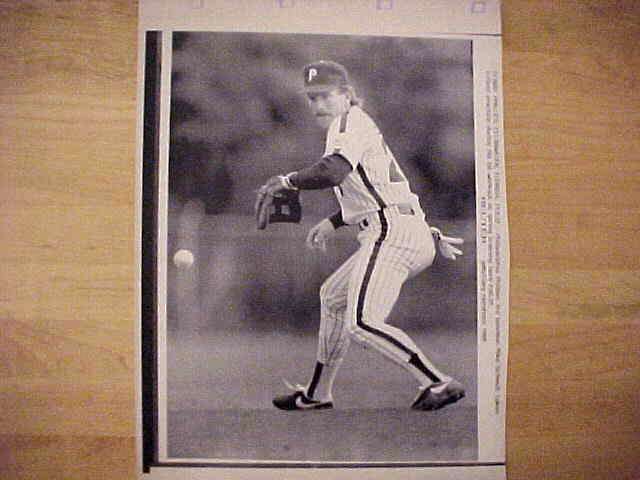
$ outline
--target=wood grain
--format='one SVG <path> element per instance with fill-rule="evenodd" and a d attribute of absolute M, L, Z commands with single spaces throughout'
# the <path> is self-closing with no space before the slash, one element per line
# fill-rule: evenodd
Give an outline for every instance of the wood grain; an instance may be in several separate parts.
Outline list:
<path fill-rule="evenodd" d="M 640 268 L 639 243 L 640 219 L 638 179 L 640 175 L 640 100 L 638 78 L 640 59 L 634 52 L 640 38 L 640 8 L 633 2 L 513 1 L 504 4 L 504 36 L 505 130 L 512 263 L 507 447 L 509 479 L 640 478 L 640 414 L 637 407 L 640 382 Z"/>
<path fill-rule="evenodd" d="M 2 69 L 0 73 L 0 196 L 2 208 L 0 298 L 0 478 L 133 478 L 135 470 L 134 345 L 134 213 L 137 7 L 129 1 L 48 2 L 44 1 L 0 2 Z M 508 470 L 510 479 L 640 479 L 640 293 L 640 188 L 640 102 L 639 83 L 640 5 L 634 1 L 513 0 L 504 3 L 504 78 L 508 192 L 512 266 L 508 420 Z"/>
<path fill-rule="evenodd" d="M 133 478 L 135 474 L 134 335 L 134 213 L 137 7 L 131 2 L 4 2 L 0 4 L 1 19 L 0 126 L 2 169 L 0 196 L 2 204 L 0 311 L 3 332 L 0 338 L 0 478 Z"/>

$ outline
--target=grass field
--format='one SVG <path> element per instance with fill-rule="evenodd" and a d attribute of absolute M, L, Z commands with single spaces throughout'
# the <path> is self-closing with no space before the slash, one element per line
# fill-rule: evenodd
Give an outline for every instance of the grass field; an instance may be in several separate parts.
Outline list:
<path fill-rule="evenodd" d="M 444 461 L 474 460 L 476 455 L 474 432 L 463 429 L 475 419 L 474 407 L 467 405 L 431 413 L 417 412 L 405 408 L 399 409 L 387 408 L 371 409 L 331 410 L 311 412 L 282 412 L 275 410 L 213 410 L 170 412 L 169 456 L 177 458 L 212 458 L 230 460 L 250 459 L 255 460 L 382 462 L 413 462 L 433 460 Z"/>
<path fill-rule="evenodd" d="M 169 346 L 168 450 L 170 457 L 231 459 L 347 461 L 395 461 L 472 460 L 476 455 L 476 385 L 474 372 L 467 367 L 476 363 L 468 354 L 471 336 L 454 338 L 452 334 L 413 335 L 435 362 L 464 383 L 468 395 L 458 403 L 436 412 L 415 412 L 408 408 L 417 391 L 413 379 L 402 370 L 371 351 L 353 342 L 336 381 L 334 395 L 335 409 L 330 411 L 302 412 L 281 412 L 271 406 L 273 396 L 288 391 L 280 379 L 285 378 L 292 382 L 305 382 L 311 372 L 315 356 L 315 338 L 313 334 L 254 334 L 221 332 L 217 335 L 176 338 Z"/>

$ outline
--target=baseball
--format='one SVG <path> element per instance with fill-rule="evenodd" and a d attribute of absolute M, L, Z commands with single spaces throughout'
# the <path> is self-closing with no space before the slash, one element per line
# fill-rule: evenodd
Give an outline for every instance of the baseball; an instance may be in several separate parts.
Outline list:
<path fill-rule="evenodd" d="M 194 262 L 194 258 L 193 253 L 189 250 L 183 249 L 179 249 L 174 255 L 173 260 L 175 265 L 179 268 L 187 268 L 191 267 Z"/>

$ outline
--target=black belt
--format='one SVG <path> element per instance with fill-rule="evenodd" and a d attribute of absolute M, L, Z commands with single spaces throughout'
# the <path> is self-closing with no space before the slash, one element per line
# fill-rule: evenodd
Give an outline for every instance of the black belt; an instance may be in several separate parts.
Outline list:
<path fill-rule="evenodd" d="M 385 210 L 395 207 L 400 215 L 411 216 L 415 215 L 415 211 L 411 205 L 405 204 L 401 204 L 399 205 L 393 205 L 384 209 Z M 368 220 L 365 218 L 358 224 L 361 229 L 367 228 L 370 224 Z"/>

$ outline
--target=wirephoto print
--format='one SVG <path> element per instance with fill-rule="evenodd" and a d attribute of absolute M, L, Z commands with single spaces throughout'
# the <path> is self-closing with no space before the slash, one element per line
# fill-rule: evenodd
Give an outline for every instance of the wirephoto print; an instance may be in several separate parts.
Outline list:
<path fill-rule="evenodd" d="M 143 473 L 230 470 L 264 473 L 261 478 L 274 478 L 281 469 L 329 468 L 355 475 L 367 468 L 439 469 L 456 477 L 466 466 L 498 473 L 467 478 L 503 478 L 503 448 L 506 285 L 506 206 L 503 201 L 498 77 L 478 59 L 479 43 L 468 36 L 428 36 L 181 29 L 144 33 L 144 83 L 141 186 L 141 444 Z"/>

